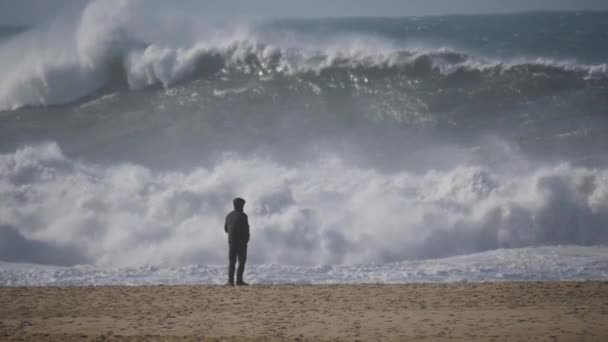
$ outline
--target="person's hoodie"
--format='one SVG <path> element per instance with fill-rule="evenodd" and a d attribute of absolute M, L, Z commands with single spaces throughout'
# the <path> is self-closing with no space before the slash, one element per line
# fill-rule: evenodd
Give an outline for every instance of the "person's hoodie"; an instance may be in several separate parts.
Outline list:
<path fill-rule="evenodd" d="M 248 219 L 247 215 L 244 213 L 243 208 L 246 201 L 240 198 L 233 199 L 234 210 L 226 216 L 225 225 L 225 231 L 228 235 L 228 240 L 230 244 L 245 244 L 249 242 L 250 237 L 250 233 Z"/>

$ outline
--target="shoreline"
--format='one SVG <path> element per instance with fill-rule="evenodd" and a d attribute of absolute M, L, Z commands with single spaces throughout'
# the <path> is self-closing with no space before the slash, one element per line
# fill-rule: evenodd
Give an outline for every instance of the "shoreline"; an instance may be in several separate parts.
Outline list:
<path fill-rule="evenodd" d="M 55 341 L 105 340 L 133 341 L 154 340 L 165 341 L 232 340 L 236 341 L 379 340 L 397 341 L 408 340 L 457 341 L 523 340 L 598 341 L 608 340 L 608 283 L 604 281 L 524 282 L 374 284 L 340 285 L 255 285 L 235 288 L 216 285 L 171 285 L 52 287 L 0 287 L 0 340 Z"/>

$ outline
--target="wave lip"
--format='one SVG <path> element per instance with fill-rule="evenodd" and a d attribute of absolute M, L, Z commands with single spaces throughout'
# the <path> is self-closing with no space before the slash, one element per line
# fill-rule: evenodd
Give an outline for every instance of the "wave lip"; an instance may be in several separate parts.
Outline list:
<path fill-rule="evenodd" d="M 22 65 L 5 77 L 0 85 L 0 110 L 13 110 L 25 106 L 44 106 L 70 103 L 91 94 L 112 82 L 126 80 L 128 87 L 135 90 L 157 85 L 167 88 L 190 79 L 226 74 L 234 77 L 255 75 L 262 79 L 275 76 L 302 77 L 311 74 L 318 77 L 346 72 L 351 75 L 350 81 L 364 84 L 370 81 L 382 82 L 384 76 L 393 77 L 418 78 L 436 75 L 445 77 L 470 75 L 500 78 L 513 77 L 521 79 L 544 78 L 547 82 L 554 77 L 557 83 L 566 77 L 575 81 L 604 81 L 608 76 L 606 64 L 596 65 L 577 64 L 573 62 L 539 59 L 506 61 L 492 61 L 442 49 L 435 51 L 417 51 L 401 50 L 379 54 L 369 54 L 365 51 L 341 51 L 331 54 L 321 51 L 296 51 L 248 42 L 239 41 L 224 47 L 210 47 L 200 44 L 190 48 L 179 48 L 175 49 L 153 45 L 129 49 L 120 57 L 122 66 L 117 68 L 116 57 L 92 65 L 76 60 L 65 60 L 59 64 L 44 60 L 40 65 L 40 72 L 28 70 Z"/>

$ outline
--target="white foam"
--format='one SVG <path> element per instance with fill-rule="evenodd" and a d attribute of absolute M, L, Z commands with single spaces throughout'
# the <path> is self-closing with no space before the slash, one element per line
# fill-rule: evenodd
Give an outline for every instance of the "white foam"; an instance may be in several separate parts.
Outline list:
<path fill-rule="evenodd" d="M 563 246 L 500 250 L 465 256 L 433 260 L 410 261 L 398 263 L 343 266 L 318 266 L 248 265 L 246 272 L 247 280 L 255 284 L 351 284 L 372 283 L 389 284 L 393 283 L 512 281 L 553 281 L 608 280 L 608 247 L 587 247 Z M 75 286 L 126 285 L 223 284 L 226 280 L 226 265 L 192 265 L 172 268 L 166 267 L 144 266 L 129 268 L 106 268 L 87 266 L 63 267 L 8 263 L 0 262 L 0 286 Z"/>
<path fill-rule="evenodd" d="M 12 154 L 0 155 L 0 260 L 68 265 L 85 263 L 103 267 L 127 267 L 153 265 L 177 267 L 190 264 L 220 264 L 225 260 L 226 238 L 223 229 L 223 217 L 231 208 L 230 199 L 238 195 L 247 199 L 252 226 L 251 262 L 258 264 L 326 265 L 383 263 L 412 259 L 435 258 L 498 249 L 542 245 L 591 245 L 608 244 L 608 171 L 575 167 L 565 164 L 530 169 L 505 175 L 479 166 L 459 166 L 447 171 L 431 171 L 421 174 L 404 172 L 388 173 L 351 165 L 337 157 L 327 156 L 289 167 L 270 160 L 232 155 L 207 168 L 198 168 L 188 172 L 158 172 L 134 164 L 120 164 L 104 167 L 75 161 L 65 157 L 56 143 L 21 148 Z"/>

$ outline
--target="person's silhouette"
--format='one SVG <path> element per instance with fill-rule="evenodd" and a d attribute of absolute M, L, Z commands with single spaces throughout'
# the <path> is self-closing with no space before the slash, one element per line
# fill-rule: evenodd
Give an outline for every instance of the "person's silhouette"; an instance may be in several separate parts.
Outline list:
<path fill-rule="evenodd" d="M 237 275 L 236 286 L 249 285 L 243 280 L 243 276 L 247 255 L 247 247 L 250 237 L 250 233 L 248 219 L 247 215 L 243 211 L 245 200 L 241 198 L 235 198 L 233 201 L 234 210 L 229 213 L 226 217 L 225 224 L 225 231 L 228 235 L 229 253 L 228 285 L 234 286 L 234 281 L 235 265 L 238 258 L 239 265 L 236 271 Z"/>

